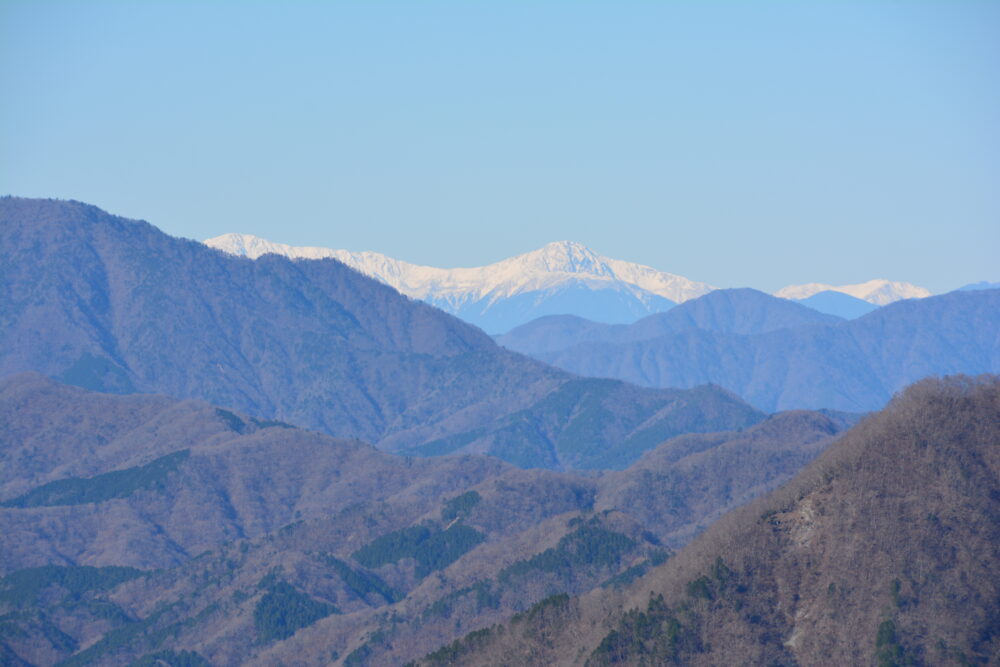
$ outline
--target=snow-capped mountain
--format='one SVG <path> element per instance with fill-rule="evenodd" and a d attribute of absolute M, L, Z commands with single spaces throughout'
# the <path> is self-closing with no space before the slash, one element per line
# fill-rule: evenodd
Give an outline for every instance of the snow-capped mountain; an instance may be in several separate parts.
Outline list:
<path fill-rule="evenodd" d="M 395 288 L 404 294 L 433 304 L 493 333 L 503 332 L 543 315 L 554 314 L 573 314 L 607 323 L 627 323 L 712 291 L 715 287 L 645 266 L 601 256 L 582 245 L 571 241 L 553 242 L 537 250 L 481 267 L 449 269 L 412 264 L 373 252 L 356 252 L 315 247 L 294 247 L 243 234 L 227 234 L 204 241 L 207 245 L 234 254 L 255 258 L 270 252 L 293 258 L 335 258 L 363 273 Z"/>
<path fill-rule="evenodd" d="M 879 306 L 885 305 L 902 299 L 921 298 L 931 296 L 931 292 L 927 289 L 904 282 L 895 282 L 882 279 L 876 279 L 862 283 L 849 285 L 835 286 L 818 283 L 812 283 L 786 286 L 773 294 L 778 297 L 794 300 L 803 300 L 823 291 L 833 291 L 843 293 Z"/>

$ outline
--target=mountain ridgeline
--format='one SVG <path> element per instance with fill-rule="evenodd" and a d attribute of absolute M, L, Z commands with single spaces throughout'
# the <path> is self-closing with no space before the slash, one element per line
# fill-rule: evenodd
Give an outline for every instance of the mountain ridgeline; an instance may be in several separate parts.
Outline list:
<path fill-rule="evenodd" d="M 181 398 L 199 398 L 266 419 L 276 419 L 339 436 L 360 438 L 387 450 L 420 453 L 488 452 L 527 467 L 624 467 L 646 449 L 680 432 L 728 430 L 753 425 L 765 416 L 722 389 L 702 388 L 695 392 L 641 389 L 618 382 L 580 379 L 499 347 L 481 331 L 361 274 L 334 259 L 296 261 L 270 254 L 255 260 L 231 256 L 195 242 L 169 237 L 146 223 L 122 219 L 78 202 L 4 198 L 0 205 L 0 375 L 33 370 L 77 386 L 112 392 L 158 392 Z"/>
<path fill-rule="evenodd" d="M 791 482 L 759 500 L 724 517 L 672 559 L 651 569 L 623 592 L 605 589 L 578 596 L 553 596 L 504 625 L 478 631 L 425 657 L 421 665 L 777 665 L 992 665 L 1000 661 L 1000 529 L 1000 378 L 923 380 L 836 442 Z"/>
<path fill-rule="evenodd" d="M 1000 370 L 1000 290 L 976 288 L 930 298 L 919 287 L 880 280 L 839 287 L 815 284 L 790 287 L 789 298 L 815 299 L 816 308 L 749 290 L 717 290 L 562 242 L 479 270 L 417 267 L 368 252 L 298 259 L 262 251 L 235 256 L 77 202 L 0 198 L 0 655 L 3 665 L 400 665 L 719 665 L 981 665 L 1000 661 L 1000 377 L 984 375 L 921 380 L 880 409 L 906 383 L 926 375 Z M 592 304 L 595 289 L 612 297 L 601 309 L 654 303 L 635 287 L 684 303 L 630 324 L 604 324 L 573 316 L 551 315 L 495 339 L 421 300 L 511 317 Z M 766 409 L 812 407 L 767 415 L 736 395 Z M 920 297 L 859 313 L 904 295 Z M 461 280 L 487 277 L 470 292 Z"/>
<path fill-rule="evenodd" d="M 246 234 L 231 233 L 205 240 L 205 244 L 235 255 L 257 258 L 269 253 L 292 258 L 335 258 L 413 298 L 421 299 L 493 334 L 507 332 L 542 316 L 569 314 L 607 324 L 627 324 L 703 295 L 718 288 L 646 266 L 602 256 L 578 243 L 563 240 L 486 266 L 450 269 L 416 265 L 371 251 L 357 252 L 319 247 L 295 247 Z M 929 290 L 907 283 L 877 279 L 858 284 L 837 286 L 815 283 L 788 286 L 776 292 L 776 296 L 798 301 L 820 312 L 853 318 L 896 300 L 931 296 Z"/>
<path fill-rule="evenodd" d="M 651 316 L 628 326 L 607 326 L 571 317 L 543 318 L 497 338 L 501 344 L 573 372 L 591 376 L 615 378 L 647 387 L 688 387 L 711 383 L 727 388 L 764 411 L 823 408 L 864 413 L 884 406 L 896 391 L 926 376 L 956 373 L 974 374 L 1000 372 L 1000 290 L 958 291 L 939 296 L 896 302 L 849 322 L 754 290 L 717 290 L 665 313 Z"/>
<path fill-rule="evenodd" d="M 481 267 L 449 269 L 416 265 L 373 252 L 355 252 L 316 247 L 294 247 L 243 234 L 228 234 L 204 241 L 208 245 L 235 255 L 257 258 L 267 254 L 312 259 L 333 257 L 369 276 L 393 287 L 408 296 L 423 300 L 491 333 L 504 332 L 544 315 L 570 313 L 611 323 L 630 323 L 646 315 L 667 310 L 679 302 L 705 294 L 714 287 L 645 266 L 601 256 L 581 244 L 570 241 L 552 242 L 537 250 Z"/>
<path fill-rule="evenodd" d="M 0 652 L 6 664 L 127 664 L 146 658 L 160 665 L 193 653 L 212 664 L 402 664 L 476 629 L 502 622 L 555 592 L 581 593 L 601 587 L 621 587 L 668 558 L 717 516 L 777 486 L 818 455 L 847 424 L 835 416 L 801 412 L 776 415 L 743 431 L 677 437 L 653 449 L 630 469 L 601 475 L 519 469 L 493 458 L 473 455 L 418 459 L 394 456 L 359 442 L 337 439 L 192 400 L 180 401 L 160 396 L 100 394 L 60 384 L 34 372 L 0 378 L 0 423 L 4 424 L 0 467 L 0 603 Z"/>

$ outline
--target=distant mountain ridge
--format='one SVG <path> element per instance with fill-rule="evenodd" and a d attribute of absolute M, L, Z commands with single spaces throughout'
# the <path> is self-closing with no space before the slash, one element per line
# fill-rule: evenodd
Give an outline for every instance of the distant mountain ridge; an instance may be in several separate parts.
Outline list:
<path fill-rule="evenodd" d="M 406 297 L 334 259 L 305 262 L 268 254 L 255 261 L 224 254 L 197 242 L 170 237 L 147 223 L 124 219 L 79 202 L 4 198 L 0 200 L 0 376 L 30 370 L 93 390 L 121 393 L 163 393 L 180 398 L 198 398 L 268 420 L 277 419 L 337 436 L 359 438 L 386 450 L 424 453 L 485 452 L 527 467 L 623 467 L 650 447 L 683 432 L 739 429 L 760 421 L 766 416 L 723 389 L 651 390 L 616 381 L 580 378 L 501 348 L 482 331 L 428 305 Z"/>
<path fill-rule="evenodd" d="M 331 664 L 334 650 L 349 664 L 403 664 L 472 629 L 502 621 L 547 596 L 551 587 L 573 593 L 590 590 L 613 578 L 627 581 L 665 559 L 720 514 L 777 486 L 818 455 L 848 423 L 826 414 L 803 412 L 782 413 L 741 431 L 681 436 L 663 443 L 628 470 L 600 475 L 517 469 L 492 457 L 466 456 L 420 459 L 389 455 L 367 445 L 256 418 L 193 400 L 180 401 L 163 396 L 102 394 L 63 385 L 33 372 L 0 378 L 0 471 L 0 664 L 58 664 L 132 664 L 147 652 L 195 650 L 213 664 Z M 283 632 L 259 621 L 277 593 L 312 610 L 320 600 L 330 613 L 273 619 Z M 137 664 L 206 664 L 171 660 L 169 655 Z M 144 576 L 139 589 L 126 582 Z"/>
<path fill-rule="evenodd" d="M 614 378 L 646 386 L 680 387 L 712 383 L 725 387 L 764 411 L 827 408 L 861 413 L 881 408 L 897 390 L 927 375 L 1000 373 L 1000 289 L 957 291 L 935 297 L 900 301 L 848 321 L 822 314 L 794 303 L 751 290 L 720 290 L 681 305 L 667 313 L 654 315 L 627 326 L 609 327 L 577 318 L 543 318 L 496 338 L 503 345 L 578 374 Z"/>
<path fill-rule="evenodd" d="M 243 234 L 227 234 L 204 241 L 206 245 L 234 254 L 256 258 L 268 252 L 294 258 L 312 258 L 334 257 L 365 274 L 378 279 L 415 298 L 424 299 L 433 296 L 442 301 L 456 303 L 465 299 L 506 298 L 525 292 L 554 287 L 564 282 L 567 274 L 583 279 L 598 282 L 619 281 L 679 303 L 711 291 L 715 287 L 645 266 L 601 256 L 581 244 L 570 241 L 552 242 L 539 249 L 480 267 L 450 269 L 416 265 L 374 252 L 356 252 L 313 247 L 294 247 Z"/>
<path fill-rule="evenodd" d="M 924 298 L 931 296 L 931 292 L 925 288 L 903 282 L 896 282 L 883 279 L 875 279 L 863 283 L 837 286 L 819 283 L 812 283 L 797 285 L 789 285 L 775 292 L 774 296 L 795 300 L 803 300 L 821 292 L 831 291 L 843 293 L 879 306 L 886 305 L 903 299 Z"/>
<path fill-rule="evenodd" d="M 567 349 L 582 343 L 635 343 L 685 331 L 707 331 L 745 336 L 765 333 L 808 325 L 830 325 L 843 321 L 839 317 L 822 313 L 793 301 L 776 298 L 759 291 L 748 288 L 716 290 L 704 296 L 689 301 L 667 312 L 651 315 L 630 325 L 607 325 L 573 316 L 554 316 L 541 318 L 494 338 L 503 346 L 530 355 Z"/>
<path fill-rule="evenodd" d="M 542 248 L 481 267 L 447 269 L 413 264 L 371 251 L 358 252 L 311 246 L 290 246 L 247 234 L 231 233 L 204 240 L 205 244 L 228 253 L 255 259 L 269 253 L 300 259 L 336 258 L 366 275 L 391 286 L 406 295 L 430 303 L 493 334 L 502 334 L 541 316 L 570 314 L 607 324 L 628 324 L 719 288 L 650 267 L 605 257 L 574 241 L 552 242 Z M 878 306 L 904 299 L 930 297 L 929 290 L 907 283 L 878 279 L 855 285 L 834 286 L 817 283 L 786 286 L 774 295 L 802 302 L 819 293 L 833 292 Z M 854 317 L 870 310 L 858 304 L 826 297 L 815 302 L 807 301 L 803 304 L 825 313 Z"/>
<path fill-rule="evenodd" d="M 959 288 L 957 288 L 961 291 L 985 290 L 990 289 L 1000 289 L 1000 282 L 979 281 L 979 282 L 965 285 Z"/>
<path fill-rule="evenodd" d="M 830 290 L 825 290 L 814 294 L 804 299 L 797 299 L 796 302 L 820 312 L 834 315 L 847 319 L 854 319 L 873 311 L 880 306 L 842 292 Z"/>
<path fill-rule="evenodd" d="M 542 315 L 569 312 L 611 323 L 627 323 L 711 291 L 712 286 L 645 266 L 601 256 L 581 244 L 570 241 L 555 242 L 533 251 L 481 267 L 448 269 L 416 265 L 374 252 L 356 252 L 315 247 L 294 247 L 243 234 L 228 234 L 206 240 L 205 244 L 232 254 L 254 258 L 271 253 L 293 258 L 315 259 L 333 257 L 363 273 L 395 288 L 405 295 L 425 301 L 493 333 L 501 333 Z"/>

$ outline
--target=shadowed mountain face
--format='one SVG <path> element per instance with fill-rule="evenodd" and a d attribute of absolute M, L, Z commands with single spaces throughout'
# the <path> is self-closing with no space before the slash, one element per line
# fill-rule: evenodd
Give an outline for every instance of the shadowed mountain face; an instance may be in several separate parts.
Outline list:
<path fill-rule="evenodd" d="M 966 291 L 890 304 L 864 316 L 846 322 L 813 313 L 828 320 L 797 321 L 782 316 L 769 321 L 740 315 L 741 308 L 726 306 L 727 318 L 713 317 L 720 310 L 711 301 L 725 294 L 732 303 L 746 301 L 746 312 L 794 309 L 811 312 L 803 306 L 746 290 L 718 291 L 684 304 L 663 315 L 652 316 L 627 327 L 603 327 L 583 320 L 541 319 L 498 339 L 502 344 L 579 374 L 615 378 L 650 387 L 689 387 L 711 382 L 730 390 L 764 410 L 812 409 L 825 408 L 858 412 L 880 409 L 901 388 L 925 376 L 955 373 L 1000 372 L 1000 290 Z M 674 324 L 689 309 L 692 315 Z"/>
<path fill-rule="evenodd" d="M 588 467 L 596 451 L 612 466 L 623 466 L 633 459 L 609 457 L 607 451 L 628 440 L 629 457 L 637 456 L 635 441 L 651 428 L 661 435 L 744 427 L 764 416 L 725 392 L 708 389 L 704 423 L 695 423 L 688 408 L 676 415 L 668 406 L 691 406 L 694 394 L 650 391 L 621 386 L 613 390 L 638 398 L 643 410 L 616 424 L 568 423 L 578 413 L 587 413 L 587 405 L 550 407 L 553 394 L 576 380 L 565 373 L 497 347 L 486 334 L 423 303 L 416 302 L 332 259 L 295 261 L 271 255 L 255 260 L 230 256 L 195 242 L 168 237 L 147 223 L 124 220 L 78 202 L 2 198 L 0 206 L 0 376 L 31 369 L 79 386 L 113 392 L 160 392 L 182 398 L 200 398 L 267 419 L 279 419 L 339 436 L 360 438 L 393 451 L 462 436 L 461 446 L 449 441 L 446 450 L 491 451 L 524 465 Z M 530 448 L 510 454 L 504 440 L 512 419 L 522 427 L 543 429 Z M 558 441 L 558 434 L 571 427 L 593 451 L 569 452 Z M 594 392 L 569 391 L 582 400 Z"/>
<path fill-rule="evenodd" d="M 1000 557 L 1000 378 L 924 380 L 838 440 L 789 484 L 752 504 L 727 515 L 676 556 L 632 584 L 624 594 L 602 589 L 576 598 L 554 596 L 506 625 L 472 635 L 425 658 L 424 665 L 731 665 L 988 665 L 1000 660 L 1000 582 L 995 575 Z"/>
<path fill-rule="evenodd" d="M 662 561 L 721 513 L 773 488 L 815 457 L 845 425 L 837 417 L 815 413 L 780 413 L 745 431 L 683 436 L 661 444 L 624 472 L 582 476 L 543 470 L 522 470 L 488 457 L 468 456 L 417 459 L 392 456 L 370 446 L 247 416 L 194 400 L 180 401 L 159 396 L 96 394 L 30 373 L 0 379 L 0 535 L 0 654 L 9 662 L 121 665 L 151 654 L 168 663 L 193 650 L 215 664 L 327 663 L 355 656 L 349 664 L 403 664 L 473 629 L 504 621 L 556 590 L 580 593 L 602 586 L 620 587 Z"/>

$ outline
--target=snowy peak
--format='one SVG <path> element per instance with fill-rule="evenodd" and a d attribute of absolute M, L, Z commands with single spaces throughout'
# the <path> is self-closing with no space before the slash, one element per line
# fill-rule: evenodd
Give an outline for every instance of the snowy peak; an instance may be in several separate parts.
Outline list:
<path fill-rule="evenodd" d="M 492 332 L 503 332 L 544 314 L 574 314 L 610 323 L 627 323 L 713 291 L 715 287 L 647 266 L 602 256 L 582 244 L 568 240 L 552 242 L 540 248 L 484 266 L 464 268 L 441 268 L 408 263 L 376 252 L 358 252 L 317 247 L 298 247 L 274 242 L 247 234 L 232 233 L 206 240 L 205 244 L 226 252 L 255 259 L 269 252 L 297 259 L 334 258 L 368 276 L 389 285 L 408 296 L 428 302 Z M 879 279 L 857 284 L 838 286 L 816 283 L 789 286 L 775 292 L 775 296 L 800 301 L 826 291 L 837 292 L 879 306 L 903 299 L 930 297 L 930 291 L 912 284 Z"/>
<path fill-rule="evenodd" d="M 535 251 L 516 257 L 511 259 L 522 259 L 524 264 L 545 272 L 588 274 L 586 275 L 614 277 L 613 273 L 604 259 L 585 246 L 571 241 L 560 241 L 550 243 Z"/>
<path fill-rule="evenodd" d="M 778 297 L 795 300 L 802 300 L 824 291 L 833 291 L 843 293 L 879 306 L 905 299 L 931 297 L 931 292 L 925 288 L 904 282 L 898 282 L 881 279 L 876 279 L 862 283 L 838 286 L 816 283 L 786 286 L 773 294 Z"/>
<path fill-rule="evenodd" d="M 229 233 L 205 240 L 204 244 L 230 254 L 256 259 L 265 254 L 275 254 L 295 259 L 319 259 L 334 258 L 368 276 L 379 280 L 410 296 L 414 296 L 414 287 L 408 284 L 405 279 L 412 274 L 420 273 L 419 269 L 436 270 L 431 267 L 422 267 L 411 265 L 378 253 L 368 251 L 356 252 L 309 246 L 294 246 L 273 242 L 250 234 Z"/>
<path fill-rule="evenodd" d="M 604 257 L 581 244 L 571 241 L 553 242 L 533 251 L 505 259 L 487 266 L 449 269 L 412 264 L 373 252 L 356 252 L 315 247 L 297 247 L 273 242 L 246 234 L 226 234 L 205 241 L 206 245 L 229 253 L 255 259 L 269 252 L 297 259 L 335 258 L 364 274 L 389 285 L 408 296 L 426 301 L 491 332 L 504 332 L 544 314 L 575 314 L 610 323 L 628 323 L 712 291 L 714 287 L 645 266 Z"/>
<path fill-rule="evenodd" d="M 638 297 L 647 292 L 674 302 L 682 302 L 710 292 L 714 287 L 645 266 L 604 257 L 574 241 L 561 241 L 550 243 L 536 250 L 480 267 L 447 269 L 412 264 L 373 252 L 357 252 L 314 247 L 297 247 L 273 242 L 246 234 L 227 234 L 204 241 L 207 245 L 232 254 L 254 258 L 271 252 L 293 258 L 318 259 L 332 257 L 415 298 L 454 303 L 482 299 L 494 301 L 529 292 L 556 288 L 570 283 L 586 285 L 593 289 L 612 288 L 628 292 Z"/>

